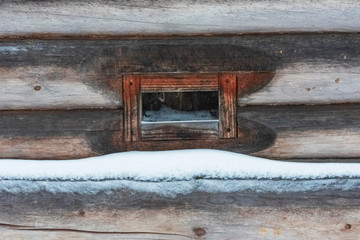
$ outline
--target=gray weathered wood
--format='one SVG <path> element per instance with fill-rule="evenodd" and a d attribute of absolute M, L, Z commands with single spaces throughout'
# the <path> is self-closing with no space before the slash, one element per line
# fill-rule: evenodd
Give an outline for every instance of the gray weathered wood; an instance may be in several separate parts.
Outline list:
<path fill-rule="evenodd" d="M 0 134 L 6 134 L 14 136 L 21 136 L 35 134 L 44 135 L 48 132 L 53 133 L 73 133 L 99 131 L 118 131 L 122 130 L 123 112 L 122 110 L 70 110 L 66 111 L 61 110 L 57 111 L 0 111 Z"/>
<path fill-rule="evenodd" d="M 347 56 L 343 53 L 344 64 L 307 63 L 301 62 L 289 65 L 277 71 L 270 83 L 264 88 L 256 92 L 239 98 L 238 103 L 243 106 L 248 105 L 276 105 L 299 104 L 324 104 L 354 102 L 360 102 L 360 68 L 355 66 L 347 66 L 346 62 Z"/>
<path fill-rule="evenodd" d="M 113 145 L 119 141 L 123 141 L 123 110 L 76 110 L 74 111 L 0 111 L 0 154 L 1 158 L 48 159 L 67 159 L 88 157 L 108 153 L 116 151 Z"/>
<path fill-rule="evenodd" d="M 241 105 L 310 104 L 360 102 L 359 86 L 360 38 L 358 34 L 345 34 L 277 34 L 228 37 L 193 37 L 157 39 L 82 40 L 1 40 L 0 45 L 0 109 L 63 109 L 86 108 L 119 108 L 123 106 L 119 79 L 122 74 L 135 73 L 210 73 L 242 71 L 270 72 L 275 74 L 268 86 L 262 90 L 242 97 L 237 101 Z"/>
<path fill-rule="evenodd" d="M 122 106 L 121 98 L 121 94 L 117 93 L 108 83 L 107 76 L 97 76 L 98 80 L 94 80 L 92 76 L 84 76 L 76 66 L 67 67 L 45 66 L 31 66 L 31 61 L 26 58 L 19 57 L 16 63 L 10 67 L 0 67 L 0 110 L 13 109 L 70 109 L 93 108 L 116 108 Z M 17 63 L 24 64 L 29 64 L 30 66 L 24 67 L 16 67 Z M 0 58 L 4 53 L 4 49 L 0 47 Z M 42 61 L 48 61 L 45 55 Z M 61 61 L 62 57 L 58 56 L 59 64 Z"/>
<path fill-rule="evenodd" d="M 359 105 L 339 105 L 317 106 L 276 106 L 248 107 L 240 108 L 238 112 L 239 121 L 243 118 L 261 123 L 277 132 L 277 138 L 273 146 L 261 152 L 255 153 L 255 155 L 270 158 L 280 159 L 299 158 L 359 158 L 360 154 L 359 146 L 360 140 L 360 110 Z"/>
<path fill-rule="evenodd" d="M 207 193 L 203 192 L 195 192 L 183 195 L 179 195 L 175 198 L 162 196 L 149 192 L 145 193 L 126 189 L 122 189 L 110 192 L 100 192 L 96 194 L 62 193 L 64 192 L 52 193 L 45 191 L 25 193 L 11 193 L 3 192 L 0 196 L 0 237 L 7 239 L 37 239 L 41 238 L 54 239 L 72 238 L 81 239 L 142 239 L 146 238 L 157 239 L 239 239 L 239 235 L 245 239 L 330 239 L 358 239 L 360 234 L 359 224 L 360 220 L 360 199 L 358 186 L 347 190 L 323 189 L 316 191 L 294 192 L 290 191 L 281 193 L 248 191 Z M 271 185 L 279 185 L 281 180 L 273 181 L 265 180 Z M 339 179 L 337 184 L 341 185 L 345 181 Z"/>
<path fill-rule="evenodd" d="M 122 117 L 123 111 L 119 110 L 37 111 L 4 111 L 0 113 L 0 152 L 2 158 L 64 159 L 85 157 L 121 151 L 138 150 L 158 150 L 196 148 L 203 148 L 222 149 L 237 152 L 248 153 L 268 158 L 301 160 L 318 159 L 324 158 L 330 161 L 358 161 L 360 157 L 359 147 L 360 139 L 360 109 L 358 104 L 349 104 L 345 105 L 305 106 L 262 106 L 242 107 L 238 109 L 238 139 L 229 142 L 212 139 L 216 134 L 216 129 L 202 124 L 196 127 L 203 133 L 204 127 L 210 140 L 188 141 L 152 141 L 164 135 L 170 137 L 177 133 L 169 131 L 169 124 L 157 122 L 155 134 L 149 134 L 154 131 L 153 125 L 143 124 L 142 134 L 146 142 L 131 144 L 123 143 Z M 183 139 L 192 135 L 191 139 L 204 138 L 196 131 L 188 134 L 179 134 Z M 184 125 L 188 128 L 184 132 L 190 131 L 189 125 Z"/>
<path fill-rule="evenodd" d="M 175 0 L 147 1 L 140 2 L 135 0 L 128 1 L 122 0 L 109 2 L 105 0 L 68 2 L 64 0 L 53 2 L 48 0 L 39 2 L 22 0 L 13 2 L 2 0 L 0 11 L 0 36 L 13 35 L 43 34 L 49 36 L 58 35 L 64 37 L 71 35 L 86 35 L 103 34 L 132 35 L 208 34 L 231 33 L 302 31 L 360 31 L 360 15 L 358 0 L 349 0 L 340 2 L 336 0 L 320 0 L 316 1 L 304 0 L 300 2 L 291 0 L 277 1 L 273 0 L 269 1 L 262 0 L 256 1 L 247 0 L 229 1 L 219 1 L 213 0 L 204 2 L 199 0 L 190 2 L 183 0 L 179 1 Z M 52 21 L 43 21 L 47 19 Z"/>

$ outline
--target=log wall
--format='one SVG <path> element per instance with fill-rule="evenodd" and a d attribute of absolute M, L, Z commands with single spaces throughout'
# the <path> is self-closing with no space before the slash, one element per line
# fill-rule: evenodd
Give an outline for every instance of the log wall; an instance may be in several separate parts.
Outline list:
<path fill-rule="evenodd" d="M 279 160 L 318 162 L 360 162 L 360 125 L 360 13 L 358 0 L 305 0 L 301 1 L 283 0 L 193 1 L 175 0 L 142 1 L 132 0 L 56 1 L 0 0 L 0 158 L 72 159 L 130 150 L 157 150 L 195 148 L 213 148 L 245 153 Z M 225 187 L 211 193 L 200 190 L 202 178 L 194 180 L 196 187 L 191 192 L 170 197 L 157 194 L 146 188 L 146 192 L 125 188 L 91 192 L 91 187 L 103 182 L 35 182 L 0 179 L 0 239 L 346 239 L 360 239 L 360 212 L 359 179 L 297 180 L 230 180 L 229 189 Z M 131 127 L 141 123 L 123 117 L 125 112 L 134 116 L 138 115 L 137 101 L 123 101 L 134 97 L 133 93 L 124 97 L 123 90 L 130 89 L 135 94 L 142 87 L 123 80 L 125 75 L 148 74 L 211 74 L 211 76 L 231 74 L 237 77 L 237 99 L 228 99 L 232 104 L 231 119 L 223 119 L 231 128 L 220 135 L 229 139 L 219 139 L 218 125 L 211 123 L 201 125 L 200 133 L 188 131 L 199 128 L 198 124 L 182 124 L 180 128 L 190 130 L 179 134 L 179 126 L 168 125 L 171 130 L 165 132 L 153 123 L 131 132 Z M 181 189 L 183 183 L 171 182 L 173 189 Z M 144 84 L 143 91 L 153 91 L 153 86 Z M 243 184 L 251 186 L 243 190 L 233 188 Z M 218 88 L 215 78 L 210 81 L 213 87 Z M 170 141 L 157 141 L 165 135 Z"/>
<path fill-rule="evenodd" d="M 64 37 L 71 35 L 106 35 L 110 34 L 127 35 L 160 35 L 179 34 L 183 35 L 194 34 L 219 34 L 259 32 L 335 31 L 350 32 L 360 32 L 360 23 L 356 20 L 360 18 L 358 0 L 339 1 L 335 0 L 320 0 L 316 1 L 304 0 L 300 2 L 288 0 L 284 1 L 246 0 L 233 1 L 229 0 L 218 1 L 214 0 L 207 1 L 165 0 L 154 1 L 120 0 L 115 1 L 95 0 L 90 2 L 85 0 L 71 2 L 64 0 L 54 2 L 50 1 L 42 2 L 22 0 L 10 1 L 2 0 L 0 11 L 0 36 L 7 36 L 12 35 L 16 37 L 27 35 L 59 36 Z M 16 22 L 8 20 L 17 18 Z"/>
<path fill-rule="evenodd" d="M 139 192 L 126 189 L 117 190 L 110 193 L 100 192 L 96 194 L 60 193 L 52 193 L 45 191 L 34 193 L 2 193 L 0 197 L 0 237 L 6 239 L 10 238 L 23 239 L 134 239 L 251 239 L 344 239 L 348 240 L 358 239 L 360 232 L 360 211 L 359 207 L 360 199 L 358 186 L 347 190 L 322 189 L 317 191 L 291 192 L 280 193 L 247 191 L 209 193 L 197 191 L 185 195 L 179 194 L 176 198 L 163 196 L 152 193 Z M 275 181 L 268 180 L 265 184 L 280 185 L 281 180 Z M 341 180 L 336 184 L 341 185 Z"/>
<path fill-rule="evenodd" d="M 121 116 L 116 117 L 115 111 L 137 113 L 138 105 L 124 107 L 123 78 L 132 74 L 156 74 L 160 77 L 166 74 L 177 83 L 181 74 L 201 74 L 198 87 L 202 89 L 207 83 L 210 90 L 217 86 L 215 77 L 220 73 L 237 73 L 238 84 L 237 105 L 238 131 L 232 133 L 244 139 L 219 148 L 275 159 L 345 159 L 353 161 L 360 158 L 358 147 L 360 139 L 358 128 L 360 119 L 357 109 L 360 102 L 360 74 L 358 66 L 360 62 L 360 36 L 355 33 L 305 33 L 279 34 L 264 34 L 220 37 L 169 37 L 164 39 L 152 37 L 135 38 L 96 39 L 51 39 L 1 39 L 0 44 L 0 109 L 2 118 L 11 119 L 20 110 L 33 110 L 26 114 L 25 127 L 17 129 L 23 122 L 17 120 L 4 122 L 6 128 L 0 129 L 1 158 L 17 158 L 60 159 L 77 158 L 127 150 L 146 149 L 153 143 L 130 144 L 118 144 L 126 139 L 139 140 L 144 133 L 144 140 L 161 132 L 158 126 L 149 129 L 150 125 L 135 133 L 136 123 L 123 121 Z M 86 108 L 91 114 L 91 121 L 95 123 L 108 122 L 107 114 L 112 112 L 118 123 L 117 129 L 105 124 L 100 131 L 90 131 L 81 128 L 75 129 L 78 125 L 74 120 L 74 129 L 67 130 L 65 122 L 52 120 L 53 111 L 70 126 L 71 119 L 80 119 Z M 174 143 L 173 148 L 207 147 L 203 144 Z M 141 92 L 154 91 L 151 81 L 144 77 Z M 56 143 L 58 137 L 69 150 L 64 152 Z M 170 149 L 171 144 L 155 146 L 152 150 Z M 255 125 L 265 133 L 248 134 Z M 168 136 L 176 141 L 179 131 L 175 129 L 174 135 Z M 193 139 L 196 134 L 190 135 L 183 132 L 181 136 Z M 41 119 L 34 110 L 45 110 Z M 45 146 L 46 141 L 54 141 L 53 147 Z M 203 79 L 207 72 L 211 77 L 206 83 Z M 216 137 L 217 133 L 212 130 L 208 134 Z M 49 132 L 50 128 L 66 130 Z M 214 147 L 220 142 L 216 141 L 208 145 Z M 124 126 L 127 131 L 133 130 L 124 134 Z M 194 89 L 195 79 L 191 83 Z"/>

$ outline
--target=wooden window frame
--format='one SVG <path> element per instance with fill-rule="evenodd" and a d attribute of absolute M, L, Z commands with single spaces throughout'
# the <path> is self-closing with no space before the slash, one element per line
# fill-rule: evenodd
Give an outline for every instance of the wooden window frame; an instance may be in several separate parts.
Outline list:
<path fill-rule="evenodd" d="M 217 138 L 222 139 L 237 138 L 237 121 L 236 117 L 237 89 L 237 77 L 236 73 L 205 73 L 199 74 L 183 73 L 179 74 L 175 73 L 171 74 L 167 73 L 157 73 L 153 74 L 139 74 L 123 75 L 124 117 L 124 142 L 131 142 L 161 140 L 188 140 L 211 139 Z M 198 91 L 218 91 L 219 101 L 219 117 L 217 134 L 212 126 L 207 127 L 203 124 L 187 124 L 179 123 L 163 124 L 160 128 L 144 127 L 141 123 L 142 112 L 141 93 L 171 92 L 195 92 Z M 193 137 L 185 131 L 190 131 L 198 137 Z"/>

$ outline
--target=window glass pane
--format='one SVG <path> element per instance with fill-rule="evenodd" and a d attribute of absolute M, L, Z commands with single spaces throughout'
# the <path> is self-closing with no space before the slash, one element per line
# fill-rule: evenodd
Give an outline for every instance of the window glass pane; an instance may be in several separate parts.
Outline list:
<path fill-rule="evenodd" d="M 218 95 L 218 91 L 211 91 L 207 92 L 170 92 L 148 93 L 142 93 L 142 121 L 147 122 L 172 121 L 206 120 L 218 120 L 218 107 L 219 109 Z"/>

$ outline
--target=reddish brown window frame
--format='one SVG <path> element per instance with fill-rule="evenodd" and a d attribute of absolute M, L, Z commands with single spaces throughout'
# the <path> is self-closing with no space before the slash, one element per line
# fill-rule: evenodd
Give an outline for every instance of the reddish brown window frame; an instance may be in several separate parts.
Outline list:
<path fill-rule="evenodd" d="M 123 76 L 124 115 L 124 140 L 127 142 L 133 142 L 142 141 L 142 135 L 143 133 L 141 123 L 141 93 L 164 92 L 184 92 L 207 91 L 218 91 L 219 97 L 219 120 L 217 137 L 220 139 L 237 138 L 237 132 L 236 105 L 237 97 L 237 77 L 236 73 L 205 73 L 201 74 L 181 73 L 182 74 L 175 73 L 171 74 L 167 73 L 158 73 L 154 74 L 131 74 Z M 214 134 L 202 134 L 213 138 Z M 147 140 L 155 140 L 150 137 L 146 137 Z M 201 134 L 202 130 L 198 129 Z M 165 128 L 163 132 L 167 132 Z M 181 140 L 181 136 L 177 139 Z M 166 137 L 162 140 L 167 140 Z"/>

